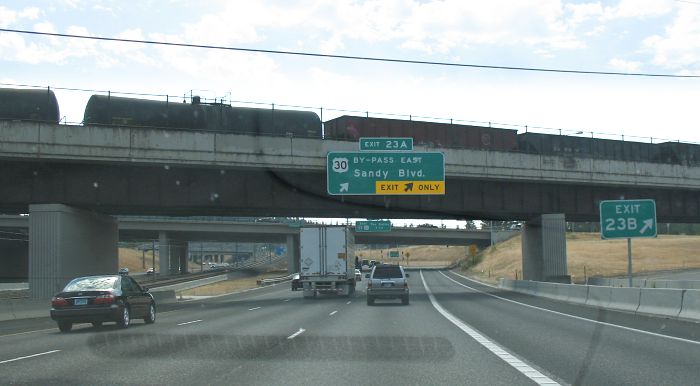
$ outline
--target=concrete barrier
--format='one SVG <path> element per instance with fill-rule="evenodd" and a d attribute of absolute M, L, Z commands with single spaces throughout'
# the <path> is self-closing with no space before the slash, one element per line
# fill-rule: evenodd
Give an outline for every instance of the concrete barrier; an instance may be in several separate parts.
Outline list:
<path fill-rule="evenodd" d="M 585 304 L 588 296 L 589 286 L 583 285 L 576 285 L 572 284 L 572 285 L 567 286 L 568 291 L 566 301 L 581 304 Z"/>
<path fill-rule="evenodd" d="M 556 294 L 556 284 L 552 283 L 544 282 L 532 282 L 536 287 L 535 295 L 544 297 L 549 298 L 553 298 Z"/>
<path fill-rule="evenodd" d="M 569 284 L 554 283 L 546 282 L 538 282 L 538 290 L 537 294 L 548 298 L 557 300 L 566 301 L 568 294 L 567 287 Z"/>
<path fill-rule="evenodd" d="M 700 320 L 700 290 L 686 290 L 683 295 L 681 311 L 678 316 L 683 319 Z"/>
<path fill-rule="evenodd" d="M 50 299 L 43 300 L 21 299 L 8 299 L 4 300 L 0 300 L 0 321 L 18 319 L 48 317 L 50 312 L 51 304 Z"/>
<path fill-rule="evenodd" d="M 177 301 L 176 297 L 175 290 L 157 290 L 155 289 L 149 292 L 153 295 L 156 304 L 163 304 L 172 303 Z"/>
<path fill-rule="evenodd" d="M 635 312 L 639 306 L 640 302 L 640 298 L 641 288 L 633 288 L 625 287 L 623 288 L 612 288 L 610 300 L 608 307 L 612 309 Z"/>
<path fill-rule="evenodd" d="M 515 288 L 515 281 L 511 279 L 505 278 L 500 278 L 499 281 L 499 287 L 505 289 L 510 290 L 514 290 Z"/>
<path fill-rule="evenodd" d="M 531 281 L 517 280 L 514 283 L 514 289 L 516 292 L 527 293 L 528 293 L 532 294 L 530 287 L 531 287 L 530 282 Z"/>
<path fill-rule="evenodd" d="M 587 297 L 586 302 L 587 305 L 597 307 L 607 307 L 610 301 L 612 287 L 606 286 L 590 286 Z"/>
<path fill-rule="evenodd" d="M 683 295 L 684 290 L 678 289 L 664 289 L 642 288 L 640 296 L 640 303 L 636 313 L 659 315 L 673 317 L 677 317 L 681 310 Z"/>

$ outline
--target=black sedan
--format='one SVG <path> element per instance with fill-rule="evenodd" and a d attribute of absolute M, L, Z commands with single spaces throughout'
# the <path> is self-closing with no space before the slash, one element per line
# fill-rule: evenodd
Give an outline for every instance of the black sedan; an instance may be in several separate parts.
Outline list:
<path fill-rule="evenodd" d="M 103 322 L 115 322 L 120 326 L 124 328 L 128 327 L 132 319 L 143 318 L 146 324 L 154 323 L 156 318 L 156 303 L 147 288 L 143 288 L 132 278 L 126 275 L 106 275 L 102 276 L 92 276 L 76 278 L 67 284 L 65 288 L 52 298 L 51 318 L 57 322 L 59 330 L 66 333 L 71 330 L 74 323 L 91 323 L 96 327 L 101 326 Z"/>

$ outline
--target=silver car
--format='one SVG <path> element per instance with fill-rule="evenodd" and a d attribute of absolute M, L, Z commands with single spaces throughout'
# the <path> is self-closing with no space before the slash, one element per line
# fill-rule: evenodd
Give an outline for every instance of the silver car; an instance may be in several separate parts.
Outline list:
<path fill-rule="evenodd" d="M 409 276 L 404 270 L 402 266 L 396 265 L 383 264 L 374 266 L 370 274 L 365 275 L 368 279 L 367 288 L 367 304 L 373 306 L 375 299 L 396 299 L 398 298 L 402 300 L 402 304 L 409 305 L 409 288 L 407 279 Z"/>

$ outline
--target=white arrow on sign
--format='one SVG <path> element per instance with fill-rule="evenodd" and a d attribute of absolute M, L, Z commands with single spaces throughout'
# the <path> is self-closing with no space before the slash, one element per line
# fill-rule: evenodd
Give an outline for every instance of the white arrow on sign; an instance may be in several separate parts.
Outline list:
<path fill-rule="evenodd" d="M 647 219 L 643 221 L 644 225 L 640 230 L 640 234 L 644 234 L 644 233 L 647 229 L 651 229 L 653 226 L 653 219 Z"/>
<path fill-rule="evenodd" d="M 349 183 L 341 183 L 340 186 L 340 192 L 347 192 L 349 189 Z"/>

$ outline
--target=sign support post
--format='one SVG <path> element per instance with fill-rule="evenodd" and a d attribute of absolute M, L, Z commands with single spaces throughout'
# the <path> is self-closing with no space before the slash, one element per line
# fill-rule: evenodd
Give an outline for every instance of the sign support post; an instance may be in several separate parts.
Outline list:
<path fill-rule="evenodd" d="M 632 285 L 632 255 L 631 242 L 631 238 L 627 238 L 628 256 L 628 285 L 631 289 Z"/>

